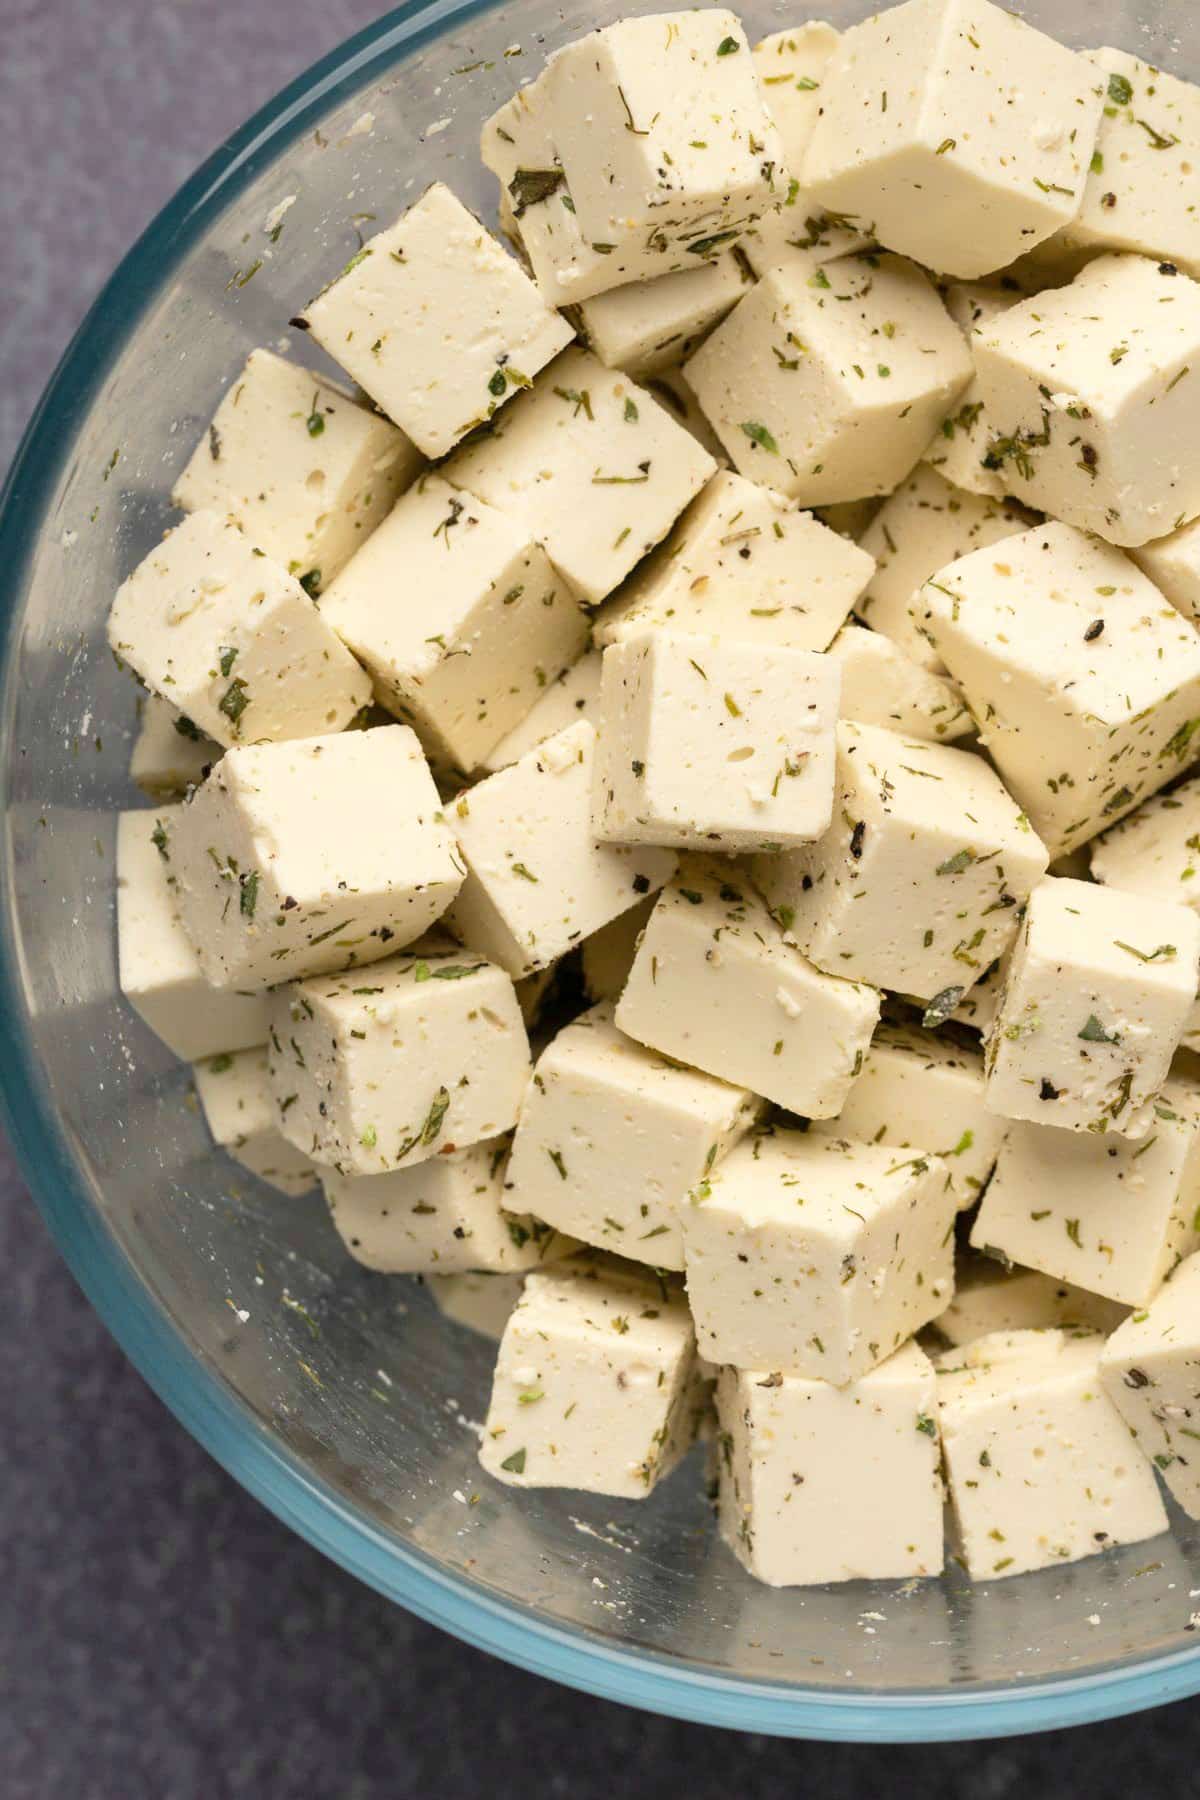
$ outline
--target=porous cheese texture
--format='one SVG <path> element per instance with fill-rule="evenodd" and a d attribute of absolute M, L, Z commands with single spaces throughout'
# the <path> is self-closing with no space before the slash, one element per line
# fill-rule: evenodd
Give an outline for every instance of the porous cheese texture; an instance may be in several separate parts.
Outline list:
<path fill-rule="evenodd" d="M 616 1010 L 617 1024 L 633 1038 L 681 1062 L 737 1082 L 801 1116 L 832 1119 L 839 1111 L 867 1054 L 881 1005 L 877 990 L 821 973 L 789 942 L 741 870 L 713 858 L 689 857 L 662 891 L 645 927 Z"/>
<path fill-rule="evenodd" d="M 122 993 L 142 1019 L 176 1056 L 191 1062 L 217 1053 L 248 1048 L 265 1041 L 268 1019 L 266 1003 L 260 995 L 211 988 L 205 980 L 198 957 L 179 916 L 169 835 L 183 808 L 176 806 L 121 813 L 117 820 L 116 895 L 119 982 Z"/>
<path fill-rule="evenodd" d="M 949 743 L 972 733 L 976 726 L 955 684 L 916 661 L 883 633 L 852 622 L 844 626 L 827 650 L 841 666 L 841 694 L 838 716 L 924 740 Z"/>
<path fill-rule="evenodd" d="M 581 945 L 582 976 L 586 996 L 593 1002 L 618 999 L 628 979 L 639 941 L 653 911 L 658 896 L 651 895 L 638 902 L 635 906 L 587 937 Z"/>
<path fill-rule="evenodd" d="M 838 750 L 832 825 L 816 844 L 754 859 L 752 875 L 788 934 L 820 968 L 933 1002 L 946 1017 L 969 987 L 1003 951 L 1015 933 L 1019 907 L 1046 869 L 1046 852 L 991 769 L 972 753 L 845 720 L 837 726 Z"/>
<path fill-rule="evenodd" d="M 992 499 L 1002 499 L 1007 490 L 1001 468 L 994 467 L 989 448 L 994 435 L 977 378 L 963 392 L 924 454 L 925 460 L 956 488 Z M 979 283 L 948 283 L 944 290 L 945 305 L 971 347 L 975 333 L 1023 298 L 1023 291 L 1015 281 L 1010 285 Z"/>
<path fill-rule="evenodd" d="M 684 1297 L 634 1273 L 613 1270 L 549 1271 L 530 1275 L 504 1330 L 479 1451 L 485 1471 L 507 1485 L 564 1487 L 634 1499 L 644 1498 L 679 1460 L 694 1439 L 695 1338 Z"/>
<path fill-rule="evenodd" d="M 446 479 L 509 516 L 542 544 L 551 560 L 583 599 L 596 604 L 614 590 L 646 553 L 668 533 L 675 520 L 715 471 L 715 462 L 646 390 L 619 372 L 609 371 L 590 352 L 575 348 L 563 356 L 495 422 L 493 431 L 459 452 L 442 470 Z"/>
<path fill-rule="evenodd" d="M 572 327 L 546 304 L 527 275 L 446 186 L 436 182 L 397 222 L 369 240 L 335 281 L 301 313 L 298 321 L 428 457 L 442 457 L 471 430 L 489 419 L 572 340 Z"/>
<path fill-rule="evenodd" d="M 524 1287 L 525 1274 L 502 1275 L 484 1271 L 473 1271 L 450 1275 L 428 1275 L 425 1283 L 440 1313 L 452 1322 L 498 1343 Z"/>
<path fill-rule="evenodd" d="M 170 702 L 155 694 L 140 696 L 138 733 L 130 755 L 130 778 L 154 801 L 168 800 L 181 796 L 190 786 L 200 783 L 209 768 L 222 754 L 222 747 L 202 732 Z"/>
<path fill-rule="evenodd" d="M 314 594 L 327 585 L 382 520 L 423 464 L 419 453 L 399 429 L 373 411 L 358 404 L 330 381 L 266 349 L 255 349 L 231 385 L 172 492 L 173 503 L 188 512 L 203 509 L 231 517 L 264 552 L 290 571 Z"/>
<path fill-rule="evenodd" d="M 1154 795 L 1091 845 L 1090 869 L 1092 880 L 1121 891 L 1186 905 L 1200 912 L 1200 776 L 1196 776 L 1164 793 Z"/>
<path fill-rule="evenodd" d="M 826 72 L 821 111 L 798 175 L 818 201 L 868 223 L 878 241 L 946 274 L 970 279 L 997 271 L 1072 219 L 1079 207 L 1101 112 L 1095 72 L 1083 58 L 987 0 L 909 0 L 846 30 Z"/>
<path fill-rule="evenodd" d="M 1107 1548 L 1156 1536 L 1169 1524 L 1152 1473 L 1104 1391 L 1098 1362 L 1105 1340 L 1093 1333 L 1051 1329 L 990 1334 L 937 1360 L 937 1390 L 943 1451 L 963 1555 L 971 1578 L 988 1581 L 1083 1558 Z"/>
<path fill-rule="evenodd" d="M 296 580 L 215 513 L 198 510 L 169 532 L 119 587 L 106 625 L 110 647 L 123 663 L 221 745 L 284 740 L 344 729 L 371 699 L 371 683 Z"/>
<path fill-rule="evenodd" d="M 822 265 L 806 251 L 787 250 L 685 365 L 685 376 L 739 472 L 808 506 L 890 492 L 909 473 L 955 400 L 971 379 L 972 363 L 963 340 L 928 278 L 912 264 L 890 255 L 848 256 Z"/>
<path fill-rule="evenodd" d="M 988 451 L 1010 491 L 1020 500 L 1121 546 L 1138 546 L 1170 532 L 1200 513 L 1200 416 L 1192 387 L 1200 373 L 1200 285 L 1171 264 L 1130 255 L 1103 255 L 1090 262 L 1069 285 L 1017 304 L 975 336 L 974 352 L 981 393 L 994 434 Z"/>
<path fill-rule="evenodd" d="M 1151 1108 L 1150 1131 L 1139 1143 L 1117 1134 L 1067 1132 L 1029 1123 L 1013 1124 L 1003 1142 L 995 1171 L 972 1230 L 972 1243 L 1126 1305 L 1141 1306 L 1150 1300 L 1177 1261 L 1200 1245 L 1196 1216 L 1200 1195 L 1200 1090 L 1191 1079 L 1177 1075 L 1166 1082 Z"/>
<path fill-rule="evenodd" d="M 318 977 L 275 990 L 270 1001 L 269 1057 L 272 1086 L 284 1135 L 318 1163 L 346 1176 L 363 1176 L 411 1166 L 504 1133 L 513 1127 L 530 1071 L 528 1042 L 511 979 L 490 963 L 455 951 L 404 952 L 370 969 L 339 977 Z"/>
<path fill-rule="evenodd" d="M 786 498 L 730 470 L 715 475 L 663 542 L 631 576 L 596 619 L 595 642 L 605 647 L 648 627 L 662 625 L 736 639 L 766 649 L 825 650 L 866 587 L 873 570 L 872 558 Z"/>
<path fill-rule="evenodd" d="M 670 1270 L 684 1267 L 679 1213 L 691 1191 L 758 1119 L 763 1103 L 743 1088 L 671 1062 L 628 1037 L 614 1025 L 611 1002 L 599 1004 L 562 1029 L 542 1053 L 524 1100 L 506 1180 L 506 1203 L 586 1242 Z"/>
<path fill-rule="evenodd" d="M 1192 743 L 1200 716 L 1200 637 L 1123 553 L 1068 524 L 1046 523 L 994 547 L 977 550 L 929 578 L 921 594 L 921 620 L 979 724 L 982 742 L 1053 857 L 1073 849 L 1125 814 L 1181 771 L 1200 748 Z"/>
<path fill-rule="evenodd" d="M 915 1344 L 908 1344 L 876 1368 L 840 1388 L 816 1378 L 759 1369 L 722 1368 L 717 1387 L 720 1533 L 746 1569 L 758 1579 L 776 1587 L 864 1579 L 908 1578 L 937 1574 L 943 1564 L 943 1503 L 940 1477 L 935 1374 L 931 1362 Z"/>
<path fill-rule="evenodd" d="M 987 1106 L 997 1114 L 1079 1132 L 1113 1131 L 1130 1138 L 1143 1138 L 1154 1121 L 1153 1101 L 1166 1076 L 1196 995 L 1200 953 L 1200 917 L 1187 907 L 1068 878 L 1048 878 L 1032 891 L 1015 945 L 999 1007 L 987 1041 Z"/>
<path fill-rule="evenodd" d="M 1200 1517 L 1200 1380 L 1200 1254 L 1184 1260 L 1147 1308 L 1134 1313 L 1108 1340 L 1100 1353 L 1100 1372 L 1105 1391 L 1126 1424 L 1140 1451 L 1160 1472 L 1170 1492 L 1190 1518 Z"/>
<path fill-rule="evenodd" d="M 674 870 L 677 858 L 669 849 L 598 842 L 591 819 L 597 732 L 587 720 L 579 720 L 459 797 L 447 810 L 469 871 L 447 920 L 464 942 L 500 963 L 515 979 L 541 969 L 665 882 Z"/>
<path fill-rule="evenodd" d="M 271 1090 L 265 1046 L 260 1046 L 239 1051 L 222 1053 L 194 1064 L 192 1073 L 199 1102 L 214 1142 L 245 1168 L 282 1193 L 294 1196 L 310 1191 L 317 1183 L 317 1173 L 311 1161 L 283 1138 Z"/>
<path fill-rule="evenodd" d="M 321 599 L 321 614 L 369 671 L 382 704 L 415 728 L 434 764 L 464 772 L 475 769 L 505 733 L 518 726 L 545 690 L 586 648 L 590 627 L 574 596 L 525 526 L 434 476 L 427 476 L 406 494 Z"/>
<path fill-rule="evenodd" d="M 581 302 L 580 313 L 588 344 L 605 365 L 641 379 L 678 366 L 734 305 L 752 279 L 751 271 L 731 252 L 724 252 L 696 267 L 664 275 L 650 281 L 624 285 Z"/>
<path fill-rule="evenodd" d="M 1080 1327 L 1108 1334 L 1126 1318 L 1129 1309 L 1114 1301 L 1032 1269 L 1004 1266 L 993 1257 L 981 1256 L 958 1264 L 953 1301 L 933 1322 L 930 1329 L 952 1346 L 961 1346 L 994 1332 L 1038 1330 L 1050 1327 Z"/>
<path fill-rule="evenodd" d="M 904 1156 L 884 1147 L 778 1129 L 737 1147 L 700 1183 L 682 1212 L 688 1292 L 702 1356 L 715 1363 L 812 1376 L 839 1386 L 868 1373 L 943 1309 L 953 1290 L 953 1231 L 956 1203 L 944 1163 L 928 1155 Z"/>
<path fill-rule="evenodd" d="M 1194 625 L 1200 626 L 1200 518 L 1164 536 L 1132 549 L 1129 554 L 1141 569 L 1179 612 Z"/>
<path fill-rule="evenodd" d="M 595 724 L 601 684 L 602 658 L 598 649 L 587 652 L 545 687 L 534 704 L 523 717 L 481 760 L 480 768 L 489 775 L 511 765 L 546 740 L 582 718 Z"/>
<path fill-rule="evenodd" d="M 780 849 L 819 838 L 829 825 L 834 785 L 834 734 L 840 691 L 840 667 L 836 660 L 811 651 L 774 647 L 768 657 L 757 644 L 655 626 L 608 648 L 604 654 L 592 812 L 598 837 L 611 841 L 742 852 Z"/>
<path fill-rule="evenodd" d="M 166 829 L 180 910 L 207 978 L 217 987 L 263 988 L 289 979 L 366 964 L 387 956 L 416 939 L 446 910 L 462 884 L 464 871 L 420 746 L 407 726 L 388 726 L 279 745 L 243 746 L 229 752 Z"/>

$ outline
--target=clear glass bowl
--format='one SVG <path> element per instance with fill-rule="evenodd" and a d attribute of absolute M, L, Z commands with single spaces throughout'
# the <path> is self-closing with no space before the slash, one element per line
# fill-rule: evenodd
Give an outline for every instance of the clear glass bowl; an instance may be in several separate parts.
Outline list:
<path fill-rule="evenodd" d="M 1172 1536 L 1043 1574 L 973 1587 L 953 1568 L 942 1581 L 774 1592 L 753 1584 L 715 1538 L 697 1460 L 641 1505 L 560 1493 L 512 1495 L 480 1475 L 471 1425 L 486 1409 L 492 1346 L 441 1320 L 419 1284 L 371 1276 L 347 1260 L 317 1198 L 288 1203 L 210 1152 L 186 1076 L 117 995 L 113 911 L 113 809 L 137 802 L 126 778 L 135 696 L 104 648 L 103 623 L 114 588 L 171 517 L 164 497 L 223 385 L 251 346 L 285 337 L 287 319 L 357 247 L 356 225 L 389 218 L 437 176 L 489 214 L 495 195 L 475 156 L 479 122 L 556 46 L 599 22 L 591 5 L 429 3 L 402 7 L 310 71 L 227 142 L 177 195 L 120 267 L 81 328 L 35 415 L 0 511 L 0 568 L 5 569 L 2 717 L 5 811 L 0 958 L 4 1013 L 0 1066 L 6 1121 L 31 1185 L 74 1272 L 129 1354 L 188 1428 L 256 1495 L 341 1564 L 427 1619 L 531 1669 L 607 1697 L 713 1724 L 812 1737 L 891 1740 L 989 1736 L 1111 1716 L 1200 1689 L 1200 1656 L 1188 1625 L 1200 1532 L 1177 1516 Z M 1200 75 L 1200 14 L 1184 5 L 1046 0 L 1025 10 L 1033 21 L 1073 41 L 1119 44 Z M 759 3 L 745 9 L 752 32 L 779 29 L 789 17 Z M 825 8 L 842 25 L 867 10 L 854 1 Z M 273 244 L 265 224 L 284 199 L 283 229 Z"/>

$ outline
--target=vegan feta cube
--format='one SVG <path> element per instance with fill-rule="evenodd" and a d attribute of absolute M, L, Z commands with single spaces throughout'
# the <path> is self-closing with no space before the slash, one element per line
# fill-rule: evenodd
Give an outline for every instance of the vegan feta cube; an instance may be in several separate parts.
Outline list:
<path fill-rule="evenodd" d="M 641 937 L 658 898 L 652 894 L 585 939 L 581 947 L 581 962 L 585 993 L 592 1002 L 618 999 L 627 981 Z"/>
<path fill-rule="evenodd" d="M 513 1127 L 530 1071 L 528 1042 L 512 982 L 502 971 L 479 958 L 452 952 L 410 950 L 366 970 L 339 977 L 318 977 L 276 990 L 270 999 L 269 1069 L 284 1136 L 318 1163 L 350 1178 L 409 1167 L 503 1134 Z"/>
<path fill-rule="evenodd" d="M 678 365 L 696 348 L 707 332 L 729 312 L 753 277 L 747 267 L 730 251 L 694 267 L 610 290 L 581 302 L 580 313 L 588 344 L 606 367 L 619 369 L 640 380 Z"/>
<path fill-rule="evenodd" d="M 430 475 L 411 488 L 321 599 L 321 614 L 367 669 L 384 706 L 413 726 L 434 763 L 466 772 L 475 768 L 506 732 L 518 726 L 549 684 L 584 652 L 590 627 L 575 598 L 524 525 Z"/>
<path fill-rule="evenodd" d="M 1180 613 L 1194 625 L 1200 626 L 1200 518 L 1132 550 L 1130 554 L 1135 563 Z"/>
<path fill-rule="evenodd" d="M 599 650 L 590 650 L 550 682 L 521 720 L 482 759 L 480 766 L 484 773 L 495 773 L 517 761 L 526 753 L 582 718 L 595 724 L 601 684 L 602 659 Z"/>
<path fill-rule="evenodd" d="M 1200 1256 L 1194 1253 L 1183 1262 L 1147 1307 L 1131 1316 L 1106 1342 L 1100 1354 L 1100 1372 L 1105 1391 L 1143 1454 L 1158 1469 L 1171 1493 L 1190 1518 L 1200 1517 L 1200 1457 L 1194 1448 L 1200 1437 Z"/>
<path fill-rule="evenodd" d="M 489 420 L 572 340 L 571 326 L 547 305 L 527 275 L 447 187 L 435 182 L 397 222 L 369 240 L 334 281 L 293 321 L 304 327 L 427 456 L 442 457 L 472 429 Z"/>
<path fill-rule="evenodd" d="M 289 979 L 371 963 L 417 939 L 443 913 L 461 886 L 464 872 L 420 746 L 407 726 L 387 726 L 280 745 L 243 746 L 229 752 L 166 828 L 179 908 L 207 978 L 217 987 L 263 988 Z"/>
<path fill-rule="evenodd" d="M 832 826 L 817 843 L 777 855 L 758 855 L 752 865 L 753 877 L 788 935 L 820 969 L 918 997 L 946 1017 L 1015 935 L 1019 907 L 1046 870 L 1047 853 L 992 770 L 974 753 L 909 738 L 875 727 L 843 720 L 838 726 Z"/>
<path fill-rule="evenodd" d="M 685 376 L 739 472 L 809 506 L 891 492 L 909 473 L 973 373 L 971 357 L 929 279 L 912 264 L 891 255 L 849 256 L 822 265 L 804 252 L 792 251 L 787 262 L 775 263 L 685 365 Z"/>
<path fill-rule="evenodd" d="M 950 1496 L 968 1572 L 976 1580 L 989 1580 L 1074 1561 L 1117 1545 L 1141 1541 L 1168 1529 L 1166 1515 L 1151 1471 L 1105 1393 L 1098 1364 L 1104 1341 L 1098 1334 L 1050 1329 L 993 1333 L 937 1359 L 937 1397 Z"/>
<path fill-rule="evenodd" d="M 774 850 L 819 838 L 829 825 L 834 783 L 834 735 L 840 688 L 838 662 L 818 653 L 775 646 L 767 658 L 758 645 L 658 626 L 627 638 L 604 652 L 592 810 L 598 836 L 610 841 L 738 851 Z"/>
<path fill-rule="evenodd" d="M 701 1355 L 711 1362 L 815 1377 L 838 1386 L 863 1376 L 943 1310 L 953 1291 L 953 1243 L 956 1200 L 943 1162 L 930 1155 L 901 1156 L 890 1148 L 780 1129 L 737 1147 L 703 1179 L 682 1211 L 687 1285 Z"/>
<path fill-rule="evenodd" d="M 840 1388 L 818 1378 L 757 1369 L 723 1368 L 717 1385 L 719 1508 L 721 1534 L 750 1574 L 772 1586 L 808 1585 L 857 1579 L 896 1579 L 938 1574 L 943 1564 L 943 1501 L 940 1475 L 935 1373 L 931 1362 L 915 1344 L 908 1344 L 875 1368 Z"/>
<path fill-rule="evenodd" d="M 683 1268 L 680 1214 L 690 1192 L 759 1118 L 763 1104 L 745 1089 L 671 1062 L 627 1036 L 614 1025 L 612 1003 L 599 1004 L 560 1031 L 540 1056 L 523 1104 L 506 1180 L 506 1203 L 588 1243 L 667 1270 Z"/>
<path fill-rule="evenodd" d="M 953 1301 L 933 1322 L 930 1329 L 952 1346 L 961 1346 L 994 1332 L 1038 1330 L 1053 1327 L 1079 1327 L 1108 1334 L 1127 1316 L 1128 1308 L 1087 1290 L 1032 1269 L 1003 1265 L 992 1256 L 978 1256 L 958 1265 Z"/>
<path fill-rule="evenodd" d="M 108 641 L 117 658 L 221 745 L 292 739 L 345 728 L 371 699 L 370 682 L 295 579 L 250 543 L 237 528 L 211 512 L 197 511 L 167 533 L 119 588 L 108 619 Z"/>
<path fill-rule="evenodd" d="M 664 883 L 674 870 L 676 858 L 669 849 L 598 843 L 591 818 L 597 732 L 587 720 L 579 720 L 459 797 L 449 811 L 468 873 L 446 922 L 468 945 L 495 960 L 516 979 L 543 967 Z"/>
<path fill-rule="evenodd" d="M 422 465 L 420 454 L 399 429 L 324 378 L 266 349 L 255 349 L 231 385 L 172 492 L 172 501 L 186 511 L 207 510 L 232 518 L 267 555 L 290 570 L 313 595 L 326 586 L 382 520 Z"/>
<path fill-rule="evenodd" d="M 1079 1132 L 1114 1132 L 1142 1139 L 1155 1121 L 1153 1102 L 1166 1077 L 1195 998 L 1200 967 L 1200 916 L 1186 907 L 1069 878 L 1047 878 L 1031 894 L 1013 952 L 1000 1005 L 987 1042 L 987 1106 L 995 1113 Z"/>
<path fill-rule="evenodd" d="M 192 1074 L 201 1107 L 214 1143 L 227 1150 L 231 1157 L 271 1186 L 292 1197 L 309 1191 L 317 1184 L 317 1173 L 311 1161 L 282 1137 L 270 1084 L 265 1046 L 221 1053 L 194 1064 Z"/>
<path fill-rule="evenodd" d="M 472 1271 L 451 1275 L 429 1275 L 424 1280 L 440 1313 L 455 1324 L 498 1342 L 524 1287 L 524 1273 L 502 1275 L 484 1271 Z"/>
<path fill-rule="evenodd" d="M 866 1056 L 879 1015 L 880 997 L 875 989 L 821 973 L 789 943 L 742 871 L 711 858 L 689 857 L 660 895 L 647 923 L 616 1011 L 616 1023 L 633 1038 L 679 1061 L 741 1085 L 803 1116 L 828 1119 L 838 1113 Z"/>
<path fill-rule="evenodd" d="M 170 800 L 183 795 L 189 787 L 202 781 L 209 768 L 222 754 L 221 746 L 208 737 L 172 704 L 158 695 L 149 693 L 140 697 L 139 727 L 130 758 L 130 778 L 153 800 Z"/>
<path fill-rule="evenodd" d="M 947 415 L 925 453 L 925 461 L 937 469 L 944 479 L 960 490 L 994 499 L 1002 499 L 1006 490 L 1002 474 L 989 460 L 990 445 L 994 436 L 976 377 L 960 396 L 953 411 Z M 1022 289 L 1014 282 L 1010 285 L 978 283 L 948 283 L 944 290 L 945 305 L 971 347 L 975 333 L 1024 298 Z"/>
<path fill-rule="evenodd" d="M 1154 795 L 1093 843 L 1091 849 L 1090 870 L 1093 881 L 1132 894 L 1139 894 L 1200 909 L 1200 856 L 1196 847 L 1200 838 L 1200 776 L 1195 776 L 1164 793 Z"/>
<path fill-rule="evenodd" d="M 1050 522 L 995 546 L 975 551 L 929 578 L 921 593 L 921 623 L 961 688 L 1001 777 L 1054 857 L 1071 850 L 1117 820 L 1176 775 L 1197 753 L 1192 741 L 1200 716 L 1200 638 L 1122 552 L 1068 525 Z"/>
<path fill-rule="evenodd" d="M 830 657 L 837 660 L 841 668 L 840 717 L 875 726 L 918 739 L 948 743 L 970 734 L 976 727 L 956 685 L 914 659 L 883 633 L 852 622 L 844 626 L 827 649 Z"/>
<path fill-rule="evenodd" d="M 821 107 L 799 175 L 804 186 L 825 205 L 869 221 L 878 241 L 946 274 L 971 279 L 999 269 L 1070 221 L 1079 209 L 1101 110 L 1094 69 L 1083 58 L 987 0 L 909 0 L 845 31 L 826 72 Z"/>

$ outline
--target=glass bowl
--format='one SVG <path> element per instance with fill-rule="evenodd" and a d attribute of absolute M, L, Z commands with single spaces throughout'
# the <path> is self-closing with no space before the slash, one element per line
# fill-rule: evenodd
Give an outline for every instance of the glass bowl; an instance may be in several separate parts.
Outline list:
<path fill-rule="evenodd" d="M 938 1582 L 772 1591 L 752 1583 L 714 1535 L 698 1455 L 642 1505 L 561 1492 L 512 1495 L 480 1474 L 472 1425 L 486 1409 L 493 1346 L 442 1319 L 419 1283 L 373 1276 L 348 1261 L 317 1197 L 287 1202 L 211 1152 L 182 1068 L 117 995 L 113 911 L 114 809 L 138 802 L 127 778 L 135 694 L 106 651 L 102 626 L 115 586 L 171 518 L 165 497 L 224 384 L 252 346 L 287 337 L 287 319 L 355 249 L 359 226 L 390 218 L 437 176 L 490 216 L 496 196 L 475 155 L 479 123 L 553 48 L 599 22 L 593 6 L 430 0 L 401 7 L 303 76 L 218 150 L 160 215 L 112 278 L 69 349 L 32 422 L 0 510 L 0 566 L 5 573 L 2 715 L 5 822 L 2 880 L 0 1080 L 6 1123 L 32 1187 L 74 1273 L 128 1353 L 187 1427 L 247 1488 L 340 1564 L 425 1618 L 534 1671 L 614 1699 L 704 1722 L 800 1736 L 889 1741 L 988 1736 L 1109 1717 L 1200 1689 L 1200 1647 L 1189 1633 L 1198 1528 L 1176 1515 L 1172 1535 L 1050 1572 L 974 1587 L 954 1568 Z M 1068 40 L 1120 44 L 1200 75 L 1200 14 L 1182 5 L 1043 0 L 1028 17 Z M 757 3 L 744 9 L 753 34 L 796 20 Z M 867 9 L 853 1 L 824 9 L 844 25 Z"/>

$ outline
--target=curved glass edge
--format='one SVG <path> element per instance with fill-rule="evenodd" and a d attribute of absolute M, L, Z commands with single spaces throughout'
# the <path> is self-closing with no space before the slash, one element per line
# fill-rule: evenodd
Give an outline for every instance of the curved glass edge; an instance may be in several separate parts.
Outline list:
<path fill-rule="evenodd" d="M 79 1176 L 43 1080 L 27 1026 L 10 898 L 0 934 L 0 982 L 6 1025 L 0 1036 L 0 1118 L 51 1233 L 79 1285 L 140 1373 L 187 1430 L 258 1500 L 320 1551 L 388 1598 L 472 1645 L 532 1672 L 607 1699 L 703 1724 L 814 1740 L 888 1742 L 959 1740 L 1028 1733 L 1112 1718 L 1200 1692 L 1200 1648 L 1081 1677 L 940 1695 L 817 1694 L 792 1686 L 751 1683 L 573 1635 L 493 1599 L 465 1577 L 451 1575 L 349 1512 L 337 1495 L 279 1447 L 201 1359 L 189 1353 L 99 1217 Z M 166 282 L 195 232 L 324 111 L 454 17 L 468 19 L 488 9 L 489 0 L 416 0 L 391 12 L 304 72 L 218 148 L 158 215 L 119 265 L 79 327 L 32 416 L 0 498 L 0 565 L 10 573 L 0 605 L 6 669 L 5 712 L 10 712 L 22 574 L 34 553 L 41 514 L 74 436 L 116 353 Z M 8 836 L 0 848 L 0 876 L 10 873 Z"/>

